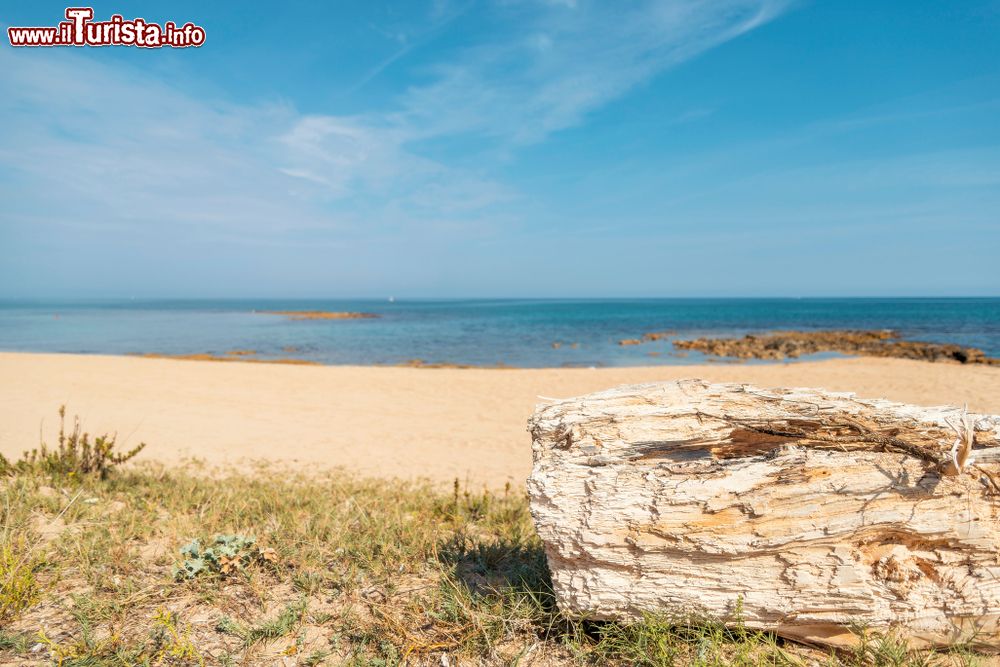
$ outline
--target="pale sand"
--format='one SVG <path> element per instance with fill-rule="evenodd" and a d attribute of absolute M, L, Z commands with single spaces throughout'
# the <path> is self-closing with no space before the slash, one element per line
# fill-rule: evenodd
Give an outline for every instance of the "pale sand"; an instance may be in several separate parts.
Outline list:
<path fill-rule="evenodd" d="M 124 442 L 149 444 L 142 458 L 171 462 L 193 456 L 212 464 L 240 464 L 257 459 L 294 465 L 303 470 L 324 470 L 338 465 L 364 475 L 426 478 L 447 482 L 457 477 L 477 485 L 521 484 L 530 470 L 531 453 L 526 421 L 541 397 L 569 397 L 622 384 L 697 377 L 712 381 L 748 382 L 759 386 L 812 386 L 926 405 L 969 403 L 970 410 L 1000 413 L 1000 368 L 888 359 L 852 359 L 773 365 L 712 365 L 603 369 L 430 369 L 386 367 L 292 366 L 81 355 L 0 353 L 0 453 L 14 457 L 38 442 L 40 426 L 50 444 L 55 437 L 57 406 L 66 403 L 69 414 L 80 414 L 90 432 L 117 431 Z"/>

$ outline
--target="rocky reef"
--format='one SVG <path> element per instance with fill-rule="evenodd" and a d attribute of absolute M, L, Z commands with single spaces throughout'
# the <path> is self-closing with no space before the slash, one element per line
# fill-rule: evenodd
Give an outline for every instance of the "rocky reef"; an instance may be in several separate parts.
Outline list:
<path fill-rule="evenodd" d="M 712 356 L 752 359 L 783 360 L 821 352 L 836 352 L 853 355 L 902 358 L 929 361 L 949 361 L 967 364 L 985 364 L 1000 365 L 1000 359 L 989 357 L 980 349 L 956 345 L 918 341 L 902 340 L 897 332 L 889 330 L 829 330 L 825 331 L 781 331 L 763 335 L 747 335 L 741 338 L 700 338 L 692 340 L 677 340 L 672 343 L 678 350 L 696 350 Z"/>
<path fill-rule="evenodd" d="M 341 312 L 319 311 L 257 311 L 262 314 L 281 315 L 293 320 L 331 320 L 354 319 L 371 319 L 381 317 L 377 314 L 361 312 Z"/>

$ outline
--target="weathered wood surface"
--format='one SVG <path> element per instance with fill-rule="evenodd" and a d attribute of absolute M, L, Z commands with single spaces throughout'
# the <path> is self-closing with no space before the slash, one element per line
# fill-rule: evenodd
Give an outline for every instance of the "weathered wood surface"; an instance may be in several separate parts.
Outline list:
<path fill-rule="evenodd" d="M 850 624 L 901 632 L 915 645 L 946 645 L 968 641 L 981 648 L 1000 649 L 1000 417 L 975 415 L 975 460 L 957 475 L 948 453 L 957 436 L 946 420 L 959 423 L 962 412 L 955 408 L 925 408 L 808 389 L 761 390 L 750 386 L 686 381 L 624 387 L 539 407 L 530 423 L 534 444 L 534 468 L 528 483 L 532 514 L 545 547 L 559 606 L 569 614 L 599 619 L 637 619 L 645 612 L 710 616 L 732 621 L 738 604 L 745 625 L 816 644 L 851 643 Z"/>

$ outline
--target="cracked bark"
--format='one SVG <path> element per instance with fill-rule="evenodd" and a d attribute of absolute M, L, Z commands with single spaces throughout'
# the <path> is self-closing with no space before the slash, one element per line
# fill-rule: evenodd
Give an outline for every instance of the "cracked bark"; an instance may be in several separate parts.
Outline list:
<path fill-rule="evenodd" d="M 996 481 L 1000 468 L 1000 417 L 976 415 L 975 465 L 958 476 L 941 474 L 954 436 L 944 420 L 959 414 L 955 408 L 925 408 L 808 389 L 762 390 L 744 385 L 715 385 L 693 380 L 620 388 L 539 407 L 531 421 L 535 467 L 528 482 L 533 517 L 545 546 L 559 607 L 571 615 L 598 619 L 635 620 L 646 612 L 711 616 L 732 622 L 738 605 L 744 624 L 805 642 L 838 645 L 853 642 L 849 627 L 858 623 L 876 630 L 895 629 L 917 646 L 943 646 L 967 641 L 981 648 L 1000 650 L 1000 504 Z"/>

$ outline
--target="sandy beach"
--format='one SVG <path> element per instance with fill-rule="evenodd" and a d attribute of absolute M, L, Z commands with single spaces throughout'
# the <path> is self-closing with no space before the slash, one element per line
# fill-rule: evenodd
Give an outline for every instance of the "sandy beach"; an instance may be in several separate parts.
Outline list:
<path fill-rule="evenodd" d="M 142 458 L 170 463 L 192 458 L 223 465 L 265 461 L 306 469 L 341 467 L 366 476 L 425 478 L 448 483 L 456 478 L 495 487 L 521 483 L 530 470 L 531 453 L 526 421 L 541 397 L 568 397 L 623 384 L 696 377 L 712 381 L 748 382 L 759 386 L 811 386 L 926 405 L 967 403 L 972 411 L 1000 412 L 1000 368 L 902 360 L 861 358 L 782 364 L 713 364 L 682 366 L 593 369 L 431 369 L 343 366 L 295 366 L 62 354 L 0 353 L 0 453 L 14 457 L 38 442 L 40 432 L 50 444 L 56 438 L 57 408 L 64 403 L 69 414 L 79 414 L 90 432 L 116 431 L 125 443 L 147 442 Z"/>

